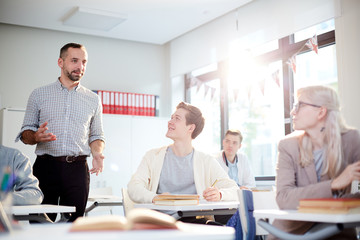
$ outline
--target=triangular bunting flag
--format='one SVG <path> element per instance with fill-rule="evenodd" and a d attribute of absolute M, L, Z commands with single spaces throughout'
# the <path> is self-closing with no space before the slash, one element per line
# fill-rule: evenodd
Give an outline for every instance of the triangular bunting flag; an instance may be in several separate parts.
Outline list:
<path fill-rule="evenodd" d="M 317 36 L 316 34 L 306 42 L 305 45 L 312 50 L 315 51 L 316 54 L 318 54 L 318 49 Z"/>
<path fill-rule="evenodd" d="M 213 100 L 216 90 L 216 88 L 211 88 L 211 100 Z"/>
<path fill-rule="evenodd" d="M 197 81 L 198 81 L 196 77 L 192 77 L 190 81 L 190 88 L 196 86 L 197 85 Z"/>
<path fill-rule="evenodd" d="M 210 88 L 208 85 L 204 84 L 204 98 L 205 98 L 208 92 L 208 91 Z"/>
<path fill-rule="evenodd" d="M 274 81 L 278 86 L 279 88 L 280 86 L 280 82 L 279 69 L 277 70 L 273 73 L 272 72 L 272 77 Z"/>
<path fill-rule="evenodd" d="M 296 73 L 296 55 L 293 55 L 291 58 L 290 57 L 286 63 L 289 65 L 290 65 L 291 68 L 294 74 Z"/>

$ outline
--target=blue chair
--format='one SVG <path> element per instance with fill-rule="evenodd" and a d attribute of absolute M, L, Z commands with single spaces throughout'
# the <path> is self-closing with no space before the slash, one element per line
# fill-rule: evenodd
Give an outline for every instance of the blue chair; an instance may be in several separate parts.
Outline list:
<path fill-rule="evenodd" d="M 249 190 L 245 190 L 239 189 L 238 194 L 240 204 L 239 205 L 239 214 L 241 222 L 243 235 L 243 239 L 264 239 L 269 232 L 265 230 L 257 224 L 255 218 L 253 217 L 253 213 L 254 209 L 279 209 L 275 200 L 275 191 L 263 191 L 253 192 Z"/>
<path fill-rule="evenodd" d="M 240 193 L 239 198 L 239 202 L 240 202 L 238 211 L 230 218 L 226 225 L 230 226 L 235 228 L 235 232 L 236 240 L 254 240 L 256 236 L 255 227 L 256 225 L 255 220 L 253 216 L 253 212 L 254 208 L 253 205 L 252 192 L 250 191 L 245 191 Z"/>

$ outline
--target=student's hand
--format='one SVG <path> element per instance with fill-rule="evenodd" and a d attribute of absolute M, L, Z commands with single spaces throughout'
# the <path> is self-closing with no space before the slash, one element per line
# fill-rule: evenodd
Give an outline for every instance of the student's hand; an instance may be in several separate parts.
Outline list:
<path fill-rule="evenodd" d="M 96 173 L 96 176 L 103 171 L 104 162 L 104 158 L 105 158 L 103 154 L 98 152 L 94 152 L 92 153 L 93 159 L 92 164 L 93 168 L 88 171 L 92 174 Z"/>
<path fill-rule="evenodd" d="M 162 194 L 157 195 L 152 199 L 152 203 L 154 203 L 156 199 L 160 198 L 159 195 L 166 195 L 171 193 L 167 192 L 163 192 L 165 193 L 160 193 Z"/>
<path fill-rule="evenodd" d="M 41 142 L 45 142 L 52 141 L 56 140 L 56 136 L 52 133 L 47 133 L 45 132 L 49 129 L 46 127 L 48 123 L 46 122 L 42 124 L 35 133 L 35 140 L 37 143 Z"/>
<path fill-rule="evenodd" d="M 206 189 L 205 189 L 203 193 L 203 196 L 205 200 L 210 201 L 220 201 L 221 199 L 221 194 L 217 187 L 210 187 Z"/>
<path fill-rule="evenodd" d="M 249 188 L 244 186 L 240 186 L 239 188 L 245 190 L 251 190 Z"/>
<path fill-rule="evenodd" d="M 360 161 L 357 162 L 349 165 L 348 165 L 342 173 L 336 178 L 332 181 L 331 185 L 331 189 L 334 190 L 340 190 L 345 188 L 352 183 L 352 181 L 356 180 L 360 180 Z"/>

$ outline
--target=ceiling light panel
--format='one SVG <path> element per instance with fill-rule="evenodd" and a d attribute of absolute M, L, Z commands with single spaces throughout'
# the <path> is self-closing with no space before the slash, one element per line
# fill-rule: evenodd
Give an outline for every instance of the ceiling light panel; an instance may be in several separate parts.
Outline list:
<path fill-rule="evenodd" d="M 126 20 L 126 15 L 118 13 L 94 9 L 85 8 L 81 7 L 77 7 L 71 11 L 63 20 L 63 24 L 66 25 L 76 27 L 93 29 L 105 31 L 109 31 L 116 26 Z"/>

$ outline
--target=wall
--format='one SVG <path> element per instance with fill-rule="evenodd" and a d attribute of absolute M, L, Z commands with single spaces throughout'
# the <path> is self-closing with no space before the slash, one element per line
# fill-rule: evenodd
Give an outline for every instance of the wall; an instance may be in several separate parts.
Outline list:
<path fill-rule="evenodd" d="M 360 1 L 356 0 L 341 0 L 341 16 L 335 20 L 335 26 L 337 59 L 340 101 L 341 99 L 342 108 L 346 121 L 349 125 L 360 129 L 360 113 L 358 105 L 360 101 L 360 67 L 359 69 L 360 61 Z"/>
<path fill-rule="evenodd" d="M 86 73 L 81 83 L 90 89 L 112 90 L 155 94 L 160 96 L 160 116 L 168 117 L 171 113 L 171 106 L 167 103 L 171 98 L 171 94 L 168 75 L 167 54 L 163 46 L 84 35 L 3 24 L 0 24 L 0 50 L 1 54 L 0 63 L 0 108 L 6 107 L 25 108 L 28 97 L 34 88 L 53 82 L 61 74 L 57 62 L 60 48 L 68 42 L 78 42 L 84 44 L 88 50 L 89 60 Z"/>
<path fill-rule="evenodd" d="M 177 38 L 170 43 L 171 56 L 170 76 L 176 76 L 180 74 L 189 72 L 195 69 L 203 67 L 209 64 L 224 60 L 229 57 L 229 44 L 235 41 L 243 47 L 241 50 L 257 46 L 273 40 L 281 38 L 303 29 L 333 18 L 339 16 L 340 12 L 338 8 L 340 0 L 319 0 L 315 1 L 311 0 L 294 1 L 282 0 L 256 0 L 213 21 Z"/>

